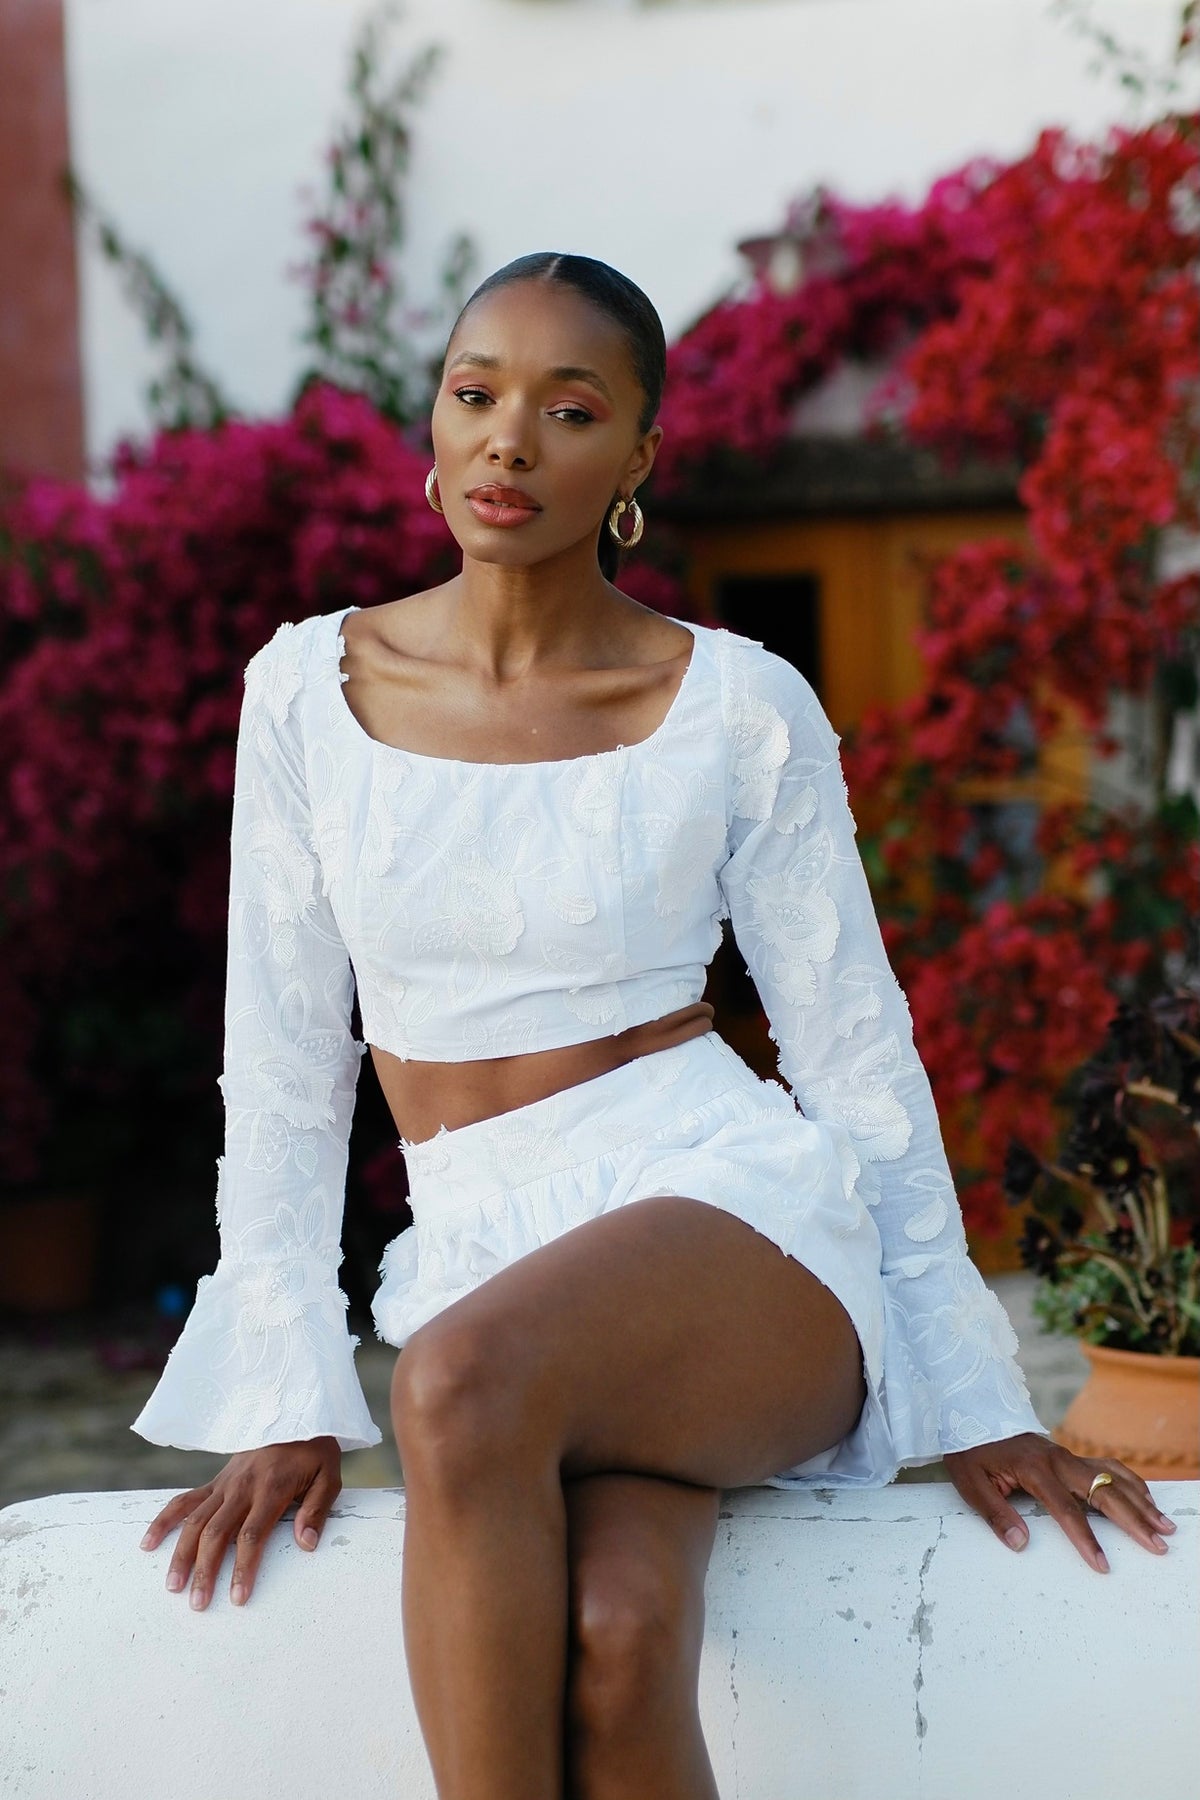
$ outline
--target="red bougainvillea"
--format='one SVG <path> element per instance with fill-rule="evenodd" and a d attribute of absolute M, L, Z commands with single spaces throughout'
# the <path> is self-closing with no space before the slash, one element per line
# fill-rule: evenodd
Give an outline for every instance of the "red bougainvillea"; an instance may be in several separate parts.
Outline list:
<path fill-rule="evenodd" d="M 1156 980 L 1188 947 L 1189 922 L 1200 910 L 1200 833 L 1193 795 L 1168 791 L 1166 764 L 1175 714 L 1195 707 L 1200 624 L 1200 574 L 1160 569 L 1163 528 L 1200 528 L 1200 120 L 1180 116 L 1088 146 L 1050 129 L 1012 166 L 979 159 L 935 185 L 923 206 L 854 209 L 826 195 L 793 213 L 809 220 L 799 285 L 780 296 L 763 274 L 747 295 L 714 308 L 672 351 L 664 479 L 679 484 L 720 453 L 764 459 L 785 439 L 794 402 L 842 355 L 890 352 L 894 367 L 871 400 L 870 419 L 954 459 L 966 451 L 1018 458 L 1031 547 L 1002 538 L 971 543 L 930 569 L 923 632 L 924 685 L 904 706 L 871 709 L 845 743 L 847 773 L 890 952 L 907 993 L 956 1166 L 968 1222 L 986 1232 L 1001 1219 L 1003 1156 L 1010 1134 L 1041 1150 L 1055 1132 L 1054 1095 L 1066 1074 L 1094 1051 L 1120 995 Z M 1142 699 L 1157 730 L 1140 804 L 1105 799 L 1104 759 L 1117 747 L 1108 725 L 1115 690 Z M 1053 788 L 1045 747 L 1064 728 L 1084 732 L 1094 774 L 1088 798 L 1064 800 Z M 1022 843 L 1012 839 L 1022 782 L 1035 820 Z"/>

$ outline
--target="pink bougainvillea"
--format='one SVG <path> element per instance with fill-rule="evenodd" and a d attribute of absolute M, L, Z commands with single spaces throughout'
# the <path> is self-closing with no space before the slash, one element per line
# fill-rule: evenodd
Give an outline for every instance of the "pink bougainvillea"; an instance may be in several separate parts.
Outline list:
<path fill-rule="evenodd" d="M 794 402 L 844 357 L 889 354 L 956 308 L 962 286 L 971 274 L 985 275 L 993 250 L 973 202 L 999 167 L 983 157 L 934 185 L 923 205 L 911 209 L 893 201 L 874 207 L 856 207 L 821 189 L 816 202 L 797 207 L 784 228 L 797 230 L 804 217 L 804 278 L 789 292 L 777 293 L 765 271 L 756 278 L 748 295 L 719 302 L 669 348 L 667 388 L 660 420 L 666 434 L 653 472 L 657 490 L 676 489 L 714 450 L 760 458 L 786 440 Z"/>
<path fill-rule="evenodd" d="M 446 577 L 457 566 L 451 534 L 424 501 L 427 456 L 361 397 L 316 381 L 286 419 L 161 433 L 145 446 L 124 445 L 114 459 L 110 494 L 36 480 L 8 499 L 0 539 L 0 620 L 7 672 L 0 686 L 0 760 L 6 772 L 6 803 L 0 810 L 0 993 L 10 1027 L 0 1042 L 0 1166 L 7 1181 L 32 1181 L 62 1148 L 38 1070 L 62 1073 L 76 989 L 85 970 L 102 981 L 106 941 L 130 918 L 195 949 L 180 977 L 179 1004 L 211 1032 L 219 1008 L 228 876 L 228 815 L 242 668 L 279 623 L 347 602 L 371 604 Z M 99 1072 L 73 1052 L 71 1068 L 86 1087 Z M 36 1047 L 51 1032 L 57 1039 L 50 1063 L 40 1062 Z M 102 1004 L 120 1012 L 122 995 L 109 985 Z M 126 987 L 125 1007 L 132 1032 L 136 990 Z"/>

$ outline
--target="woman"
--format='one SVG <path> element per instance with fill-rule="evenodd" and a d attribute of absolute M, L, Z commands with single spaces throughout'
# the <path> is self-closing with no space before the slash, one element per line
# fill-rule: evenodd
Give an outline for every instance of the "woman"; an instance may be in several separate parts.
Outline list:
<path fill-rule="evenodd" d="M 152 1441 L 234 1453 L 218 1478 L 171 1500 L 148 1529 L 147 1549 L 181 1525 L 167 1583 L 205 1605 L 234 1540 L 233 1599 L 249 1595 L 267 1535 L 293 1501 L 297 1541 L 312 1548 L 340 1487 L 340 1451 L 380 1441 L 357 1383 L 337 1275 L 346 1152 L 359 1058 L 369 1046 L 407 1156 L 415 1224 L 388 1246 L 373 1310 L 379 1337 L 399 1347 L 391 1411 L 408 1493 L 402 1604 L 410 1680 L 441 1796 L 715 1795 L 696 1705 L 704 1578 L 723 1487 L 889 1482 L 901 1464 L 944 1460 L 957 1489 L 1013 1549 L 1027 1534 L 1009 1494 L 1036 1494 L 1092 1567 L 1107 1566 L 1085 1516 L 1089 1498 L 1142 1545 L 1162 1553 L 1171 1523 L 1123 1463 L 1079 1458 L 1053 1444 L 1029 1404 L 1008 1319 L 970 1262 L 930 1092 L 864 881 L 833 732 L 810 686 L 790 665 L 742 637 L 657 616 L 611 585 L 622 524 L 658 452 L 665 343 L 654 307 L 626 277 L 584 256 L 522 257 L 481 284 L 454 325 L 434 410 L 429 497 L 462 545 L 463 571 L 439 588 L 365 611 L 352 606 L 282 627 L 248 664 L 235 782 L 225 1074 L 227 1137 L 217 1185 L 222 1254 L 135 1429 Z M 728 915 L 759 987 L 794 1095 L 755 1076 L 712 1030 L 703 977 Z M 366 1043 L 349 1030 L 356 981 Z"/>

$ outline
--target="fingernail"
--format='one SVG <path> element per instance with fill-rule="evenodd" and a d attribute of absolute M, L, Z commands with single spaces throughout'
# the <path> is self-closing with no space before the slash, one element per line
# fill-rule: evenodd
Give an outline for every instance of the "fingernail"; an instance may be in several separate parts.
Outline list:
<path fill-rule="evenodd" d="M 313 1528 L 309 1527 L 304 1529 L 301 1535 L 301 1541 L 305 1547 L 311 1550 L 315 1548 L 318 1540 L 317 1532 Z"/>
<path fill-rule="evenodd" d="M 1157 1519 L 1160 1530 L 1168 1531 L 1174 1531 L 1176 1527 L 1175 1521 L 1164 1514 L 1158 1512 Z"/>
<path fill-rule="evenodd" d="M 1102 1550 L 1097 1550 L 1095 1554 L 1095 1567 L 1101 1572 L 1110 1572 L 1110 1566 L 1106 1557 Z"/>
<path fill-rule="evenodd" d="M 1156 1533 L 1151 1533 L 1151 1543 L 1158 1549 L 1165 1551 L 1167 1547 L 1165 1540 Z"/>
<path fill-rule="evenodd" d="M 190 1597 L 190 1604 L 193 1609 L 200 1610 L 204 1604 L 204 1590 L 199 1588 L 193 1588 Z"/>
<path fill-rule="evenodd" d="M 1026 1541 L 1026 1533 L 1019 1527 L 1015 1525 L 1005 1530 L 1005 1540 L 1013 1550 L 1020 1550 Z"/>
<path fill-rule="evenodd" d="M 241 1583 L 235 1583 L 231 1589 L 231 1599 L 234 1605 L 243 1605 L 246 1597 L 246 1591 L 244 1587 Z"/>
<path fill-rule="evenodd" d="M 140 1542 L 140 1547 L 144 1550 L 149 1548 L 151 1543 L 151 1534 L 148 1530 Z"/>
<path fill-rule="evenodd" d="M 166 1579 L 166 1585 L 169 1591 L 176 1592 L 180 1591 L 184 1584 L 184 1577 L 182 1573 L 176 1570 L 172 1570 L 168 1575 Z"/>

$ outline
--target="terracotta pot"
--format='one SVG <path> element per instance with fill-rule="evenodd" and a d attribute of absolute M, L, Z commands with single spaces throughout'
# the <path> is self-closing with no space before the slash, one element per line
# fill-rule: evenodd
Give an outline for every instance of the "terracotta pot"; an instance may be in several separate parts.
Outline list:
<path fill-rule="evenodd" d="M 91 1190 L 65 1189 L 5 1198 L 0 1202 L 0 1305 L 28 1314 L 68 1312 L 84 1308 L 93 1301 L 100 1206 L 98 1194 Z"/>
<path fill-rule="evenodd" d="M 1092 1367 L 1087 1380 L 1052 1436 L 1056 1442 L 1084 1457 L 1117 1457 L 1145 1479 L 1200 1479 L 1200 1357 L 1166 1356 L 1108 1348 L 1084 1342 L 1079 1345 Z"/>

